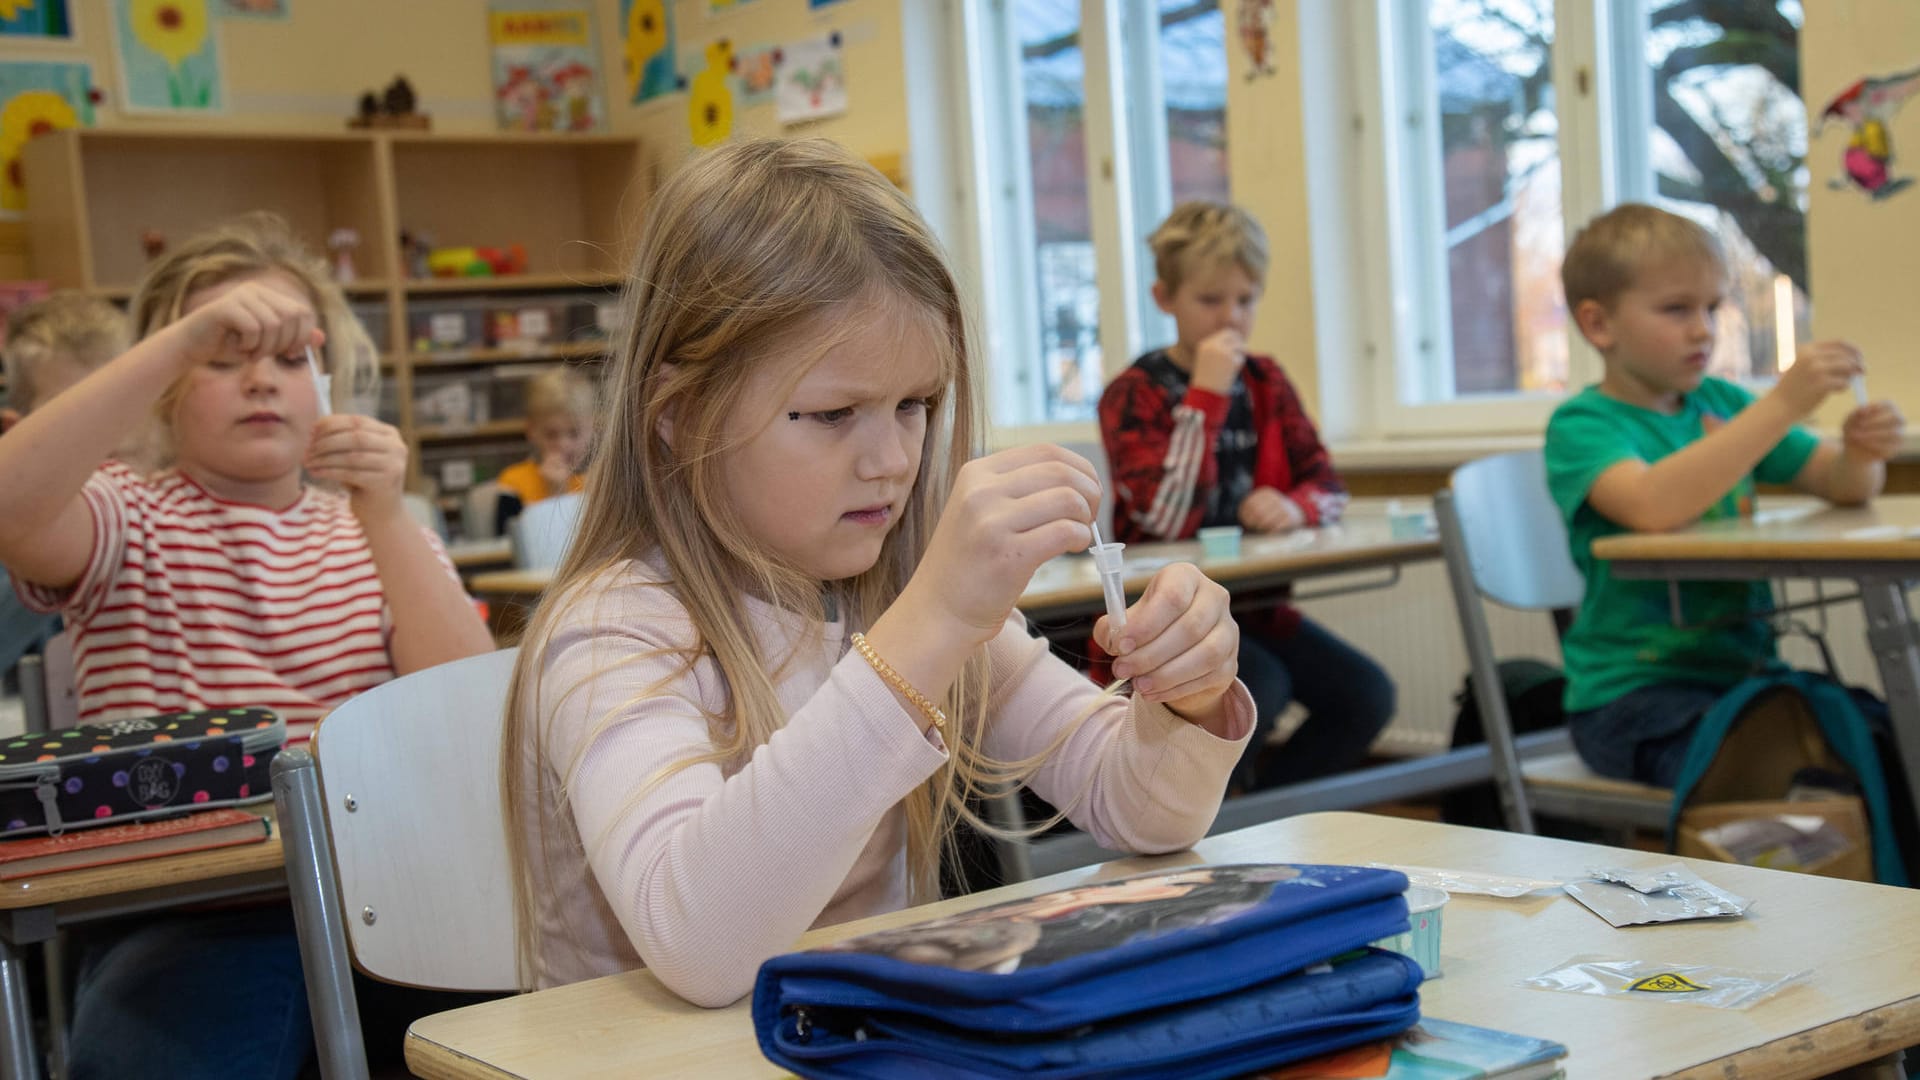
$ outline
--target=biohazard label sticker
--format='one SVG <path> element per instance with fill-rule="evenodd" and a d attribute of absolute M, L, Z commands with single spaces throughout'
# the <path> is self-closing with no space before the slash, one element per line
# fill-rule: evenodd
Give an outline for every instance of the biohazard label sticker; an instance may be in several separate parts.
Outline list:
<path fill-rule="evenodd" d="M 1697 983 L 1679 974 L 1671 972 L 1663 972 L 1652 976 L 1640 979 L 1630 984 L 1628 990 L 1633 991 L 1656 993 L 1694 993 L 1710 990 L 1711 987 Z"/>

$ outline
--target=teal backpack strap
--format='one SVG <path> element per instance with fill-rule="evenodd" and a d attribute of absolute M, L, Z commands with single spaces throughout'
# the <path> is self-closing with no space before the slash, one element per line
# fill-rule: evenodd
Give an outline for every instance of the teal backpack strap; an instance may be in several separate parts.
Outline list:
<path fill-rule="evenodd" d="M 1767 669 L 1733 687 L 1713 704 L 1697 726 L 1674 786 L 1667 831 L 1668 851 L 1675 847 L 1679 817 L 1736 722 L 1757 694 L 1782 685 L 1800 694 L 1806 700 L 1831 748 L 1856 777 L 1868 813 L 1875 877 L 1883 884 L 1905 886 L 1909 880 L 1895 840 L 1891 810 L 1879 757 L 1869 727 L 1844 688 L 1826 678 L 1772 664 Z"/>
<path fill-rule="evenodd" d="M 1679 819 L 1694 791 L 1716 757 L 1723 742 L 1750 702 L 1761 693 L 1779 684 L 1787 674 L 1784 668 L 1770 668 L 1737 684 L 1715 701 L 1696 727 L 1675 783 L 1667 828 L 1667 850 L 1674 851 L 1677 840 Z"/>

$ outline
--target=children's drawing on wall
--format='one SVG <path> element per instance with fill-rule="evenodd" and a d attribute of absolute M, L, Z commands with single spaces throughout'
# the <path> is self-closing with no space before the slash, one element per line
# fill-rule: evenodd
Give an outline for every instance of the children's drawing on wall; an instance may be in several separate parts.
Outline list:
<path fill-rule="evenodd" d="M 623 69 L 628 100 L 637 104 L 677 90 L 679 81 L 675 58 L 675 37 L 670 3 L 665 0 L 621 0 Z"/>
<path fill-rule="evenodd" d="M 762 47 L 736 51 L 733 62 L 735 90 L 738 105 L 744 109 L 763 105 L 773 100 L 776 86 L 776 59 L 780 51 L 774 47 Z"/>
<path fill-rule="evenodd" d="M 712 146 L 724 141 L 731 133 L 733 120 L 733 96 L 730 82 L 733 74 L 734 56 L 730 40 L 722 38 L 709 43 L 704 51 L 704 66 L 692 75 L 688 83 L 688 122 L 693 145 L 701 147 Z"/>
<path fill-rule="evenodd" d="M 709 15 L 721 15 L 749 5 L 754 0 L 708 0 Z"/>
<path fill-rule="evenodd" d="M 217 11 L 222 18 L 246 18 L 276 20 L 284 20 L 289 17 L 291 0 L 217 0 Z"/>
<path fill-rule="evenodd" d="M 841 54 L 841 35 L 835 32 L 819 37 L 788 43 L 776 51 L 776 114 L 781 123 L 791 125 L 842 114 L 847 110 L 847 88 Z"/>
<path fill-rule="evenodd" d="M 207 0 L 113 0 L 113 17 L 124 109 L 129 112 L 166 113 L 203 113 L 224 111 L 223 76 L 216 35 L 212 33 Z"/>
<path fill-rule="evenodd" d="M 35 136 L 60 129 L 94 124 L 91 72 L 87 64 L 40 62 L 0 62 L 0 216 L 16 217 L 26 204 L 21 154 L 27 141 Z"/>
<path fill-rule="evenodd" d="M 604 118 L 597 69 L 597 54 L 591 8 L 542 8 L 518 3 L 495 6 L 489 13 L 493 82 L 498 122 L 503 131 L 591 132 L 602 127 Z"/>
<path fill-rule="evenodd" d="M 1238 10 L 1237 35 L 1248 64 L 1246 78 L 1250 80 L 1275 74 L 1272 31 L 1276 16 L 1273 0 L 1241 0 Z"/>
<path fill-rule="evenodd" d="M 1815 133 L 1817 137 L 1830 122 L 1845 122 L 1851 129 L 1842 157 L 1842 175 L 1828 179 L 1830 189 L 1855 188 L 1878 202 L 1907 188 L 1915 181 L 1911 175 L 1893 176 L 1893 152 L 1889 127 L 1894 116 L 1909 99 L 1920 93 L 1920 65 L 1898 74 L 1863 77 L 1831 100 L 1822 111 Z"/>
<path fill-rule="evenodd" d="M 72 41 L 74 36 L 68 0 L 0 0 L 0 40 L 15 44 L 21 39 Z"/>

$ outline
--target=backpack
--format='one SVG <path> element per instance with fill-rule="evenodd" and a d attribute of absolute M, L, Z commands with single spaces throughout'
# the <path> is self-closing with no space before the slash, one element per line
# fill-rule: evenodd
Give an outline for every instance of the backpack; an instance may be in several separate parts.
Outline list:
<path fill-rule="evenodd" d="M 1872 729 L 1845 688 L 1827 678 L 1772 662 L 1756 675 L 1740 683 L 1716 701 L 1696 727 L 1674 788 L 1668 828 L 1668 850 L 1675 848 L 1685 812 L 1693 806 L 1742 800 L 1780 800 L 1781 812 L 1791 812 L 1793 804 L 1783 800 L 1796 775 L 1812 768 L 1851 780 L 1864 807 L 1874 875 L 1883 884 L 1906 886 L 1908 880 L 1900 849 L 1892 799 Z"/>
<path fill-rule="evenodd" d="M 1497 667 L 1514 737 L 1565 725 L 1563 702 L 1566 680 L 1559 668 L 1538 660 L 1522 658 L 1499 661 Z M 1491 781 L 1451 791 L 1442 798 L 1442 819 L 1449 824 L 1504 830 L 1506 823 L 1496 788 Z M 1455 696 L 1456 710 L 1451 745 L 1453 749 L 1480 744 L 1486 740 L 1471 671 Z"/>

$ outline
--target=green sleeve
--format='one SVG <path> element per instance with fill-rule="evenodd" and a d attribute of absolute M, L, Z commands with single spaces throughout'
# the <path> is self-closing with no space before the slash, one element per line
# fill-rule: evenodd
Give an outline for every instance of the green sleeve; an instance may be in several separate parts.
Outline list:
<path fill-rule="evenodd" d="M 1561 406 L 1550 421 L 1545 440 L 1545 459 L 1549 490 L 1564 519 L 1571 521 L 1600 475 L 1619 461 L 1642 458 L 1624 428 L 1576 398 Z"/>
<path fill-rule="evenodd" d="M 1753 475 L 1759 482 L 1771 484 L 1790 484 L 1818 447 L 1820 438 L 1796 424 L 1755 466 Z M 1717 394 L 1725 400 L 1723 407 L 1727 416 L 1731 416 L 1750 406 L 1755 399 L 1751 393 L 1734 383 L 1714 379 Z"/>

